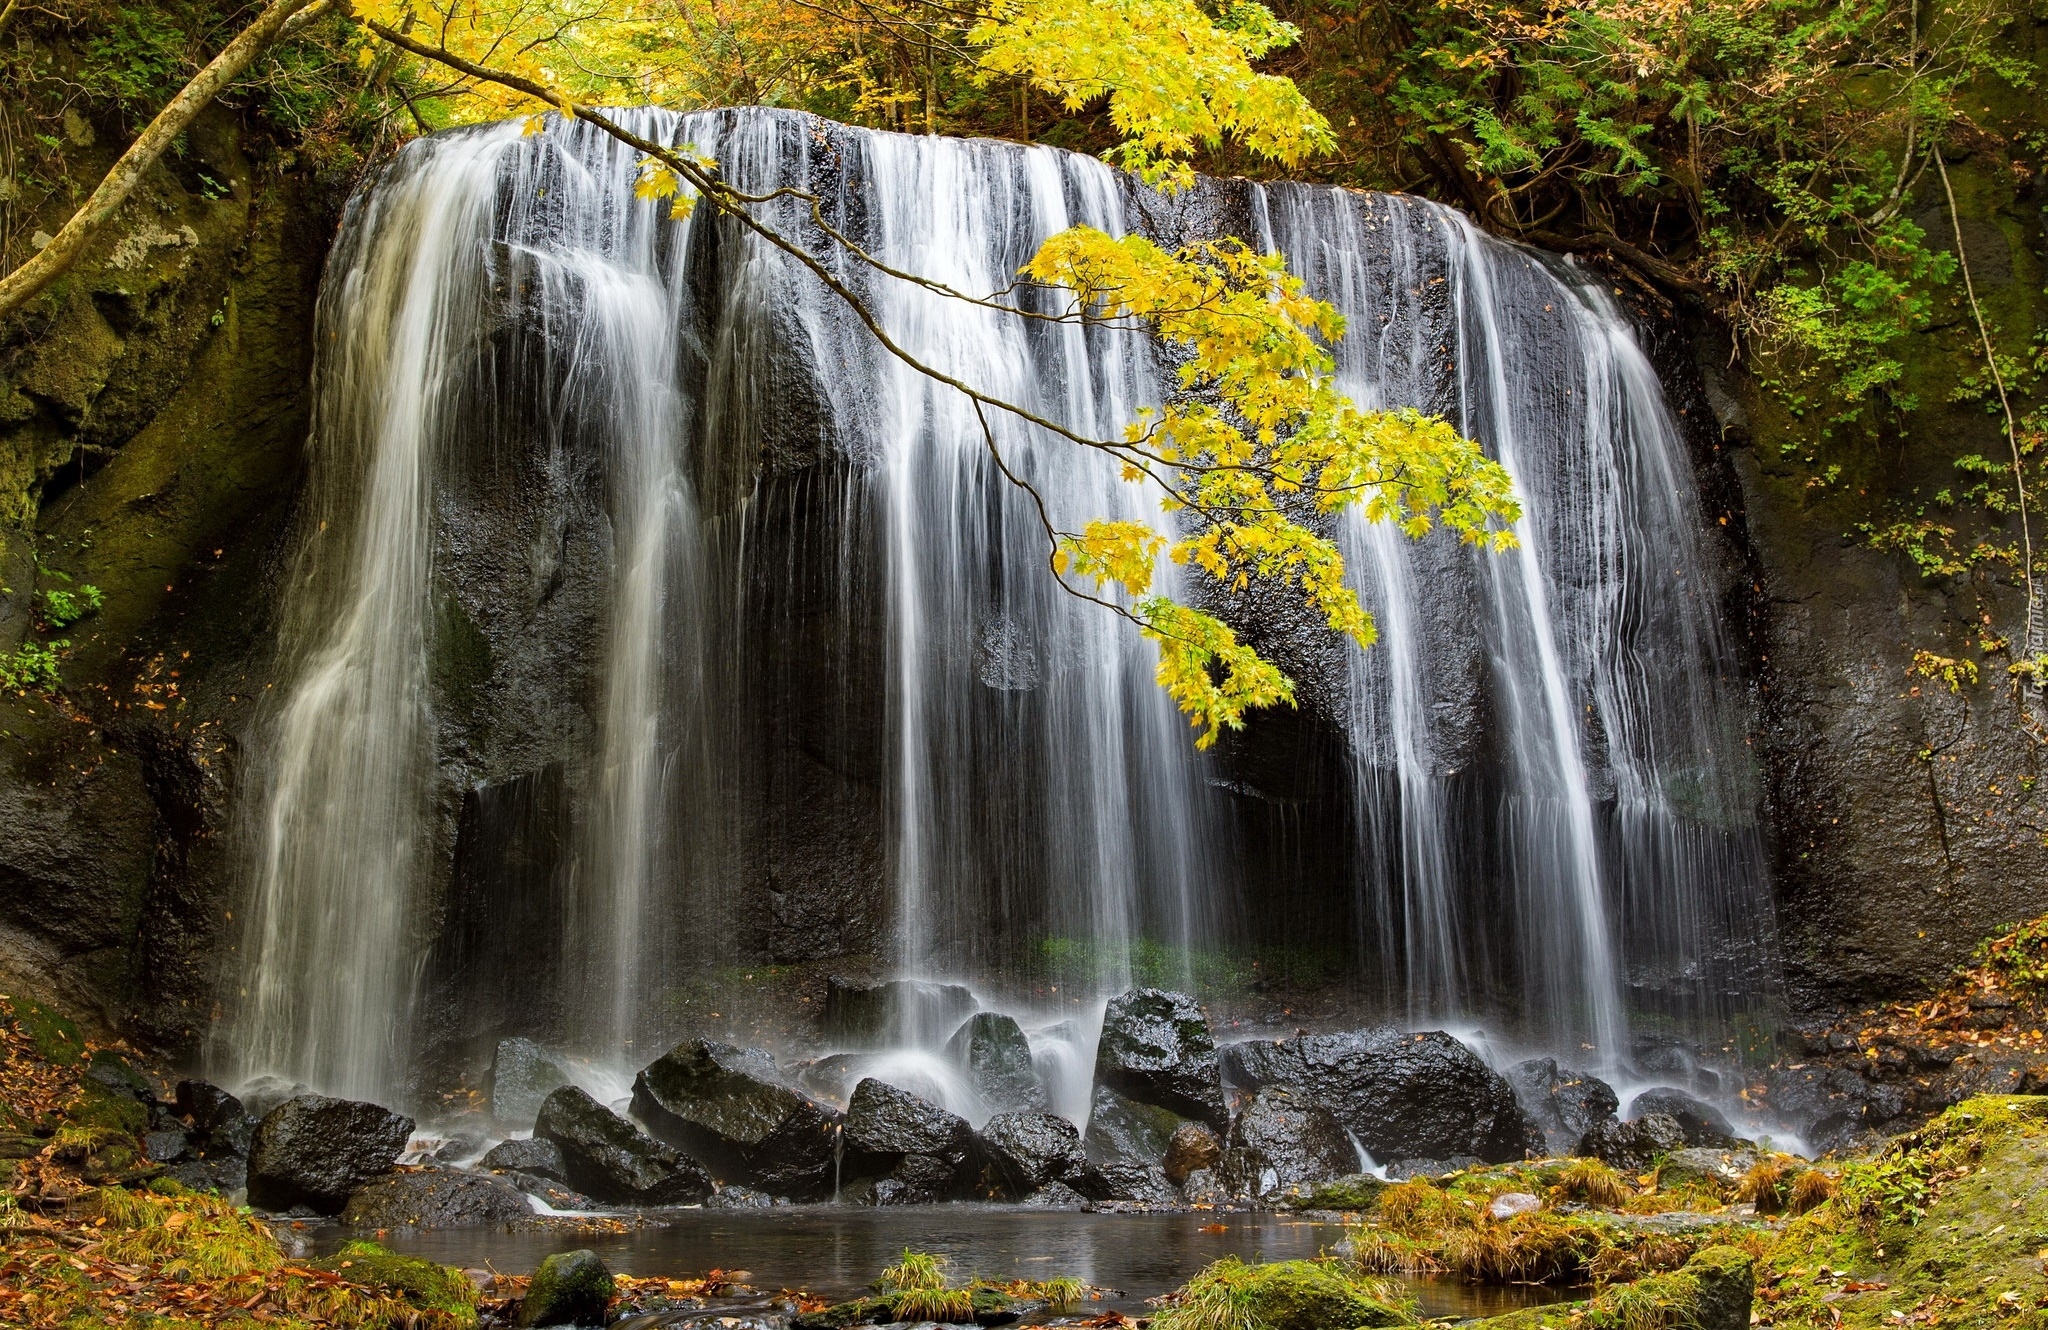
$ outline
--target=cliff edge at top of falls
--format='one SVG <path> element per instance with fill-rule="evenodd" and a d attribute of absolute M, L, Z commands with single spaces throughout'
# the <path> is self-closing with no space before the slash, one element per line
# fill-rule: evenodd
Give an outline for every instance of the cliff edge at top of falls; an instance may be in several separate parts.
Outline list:
<path fill-rule="evenodd" d="M 235 904 L 228 815 L 239 733 L 265 686 L 270 596 L 303 471 L 314 293 L 337 210 L 332 184 L 252 143 L 234 115 L 210 111 L 190 139 L 207 181 L 163 167 L 43 312 L 7 330 L 0 397 L 0 646 L 67 639 L 63 690 L 0 698 L 0 975 L 52 991 L 149 1044 L 186 1049 L 203 1034 Z M 1937 640 L 1964 651 L 1982 600 L 2010 621 L 2010 599 L 1967 578 L 1929 584 L 1853 535 L 1852 488 L 1901 493 L 1945 473 L 1952 453 L 1995 451 L 1997 432 L 1973 405 L 1949 404 L 1933 384 L 1912 437 L 1859 450 L 1844 481 L 1820 492 L 1779 444 L 1804 432 L 1702 332 L 1665 324 L 1652 337 L 1673 396 L 1697 425 L 1698 472 L 1729 548 L 1722 602 L 1752 648 L 1781 912 L 1798 1003 L 1823 1008 L 1908 993 L 1938 982 L 1983 934 L 2048 907 L 2048 826 L 2034 809 L 2038 749 L 2016 724 L 2000 669 L 1957 692 L 1908 674 L 1916 651 Z M 800 711 L 760 738 L 775 754 L 755 919 L 739 941 L 758 954 L 814 959 L 873 951 L 880 923 L 881 846 L 868 825 L 878 775 L 855 747 L 815 745 Z M 1227 747 L 1250 844 L 1263 847 L 1297 903 L 1350 872 L 1342 737 L 1312 705 L 1260 720 Z M 2036 202 L 1962 160 L 1955 166 L 1987 297 L 2010 327 L 2038 320 L 2042 242 Z M 774 477 L 794 525 L 844 460 L 762 439 L 751 478 Z M 488 820 L 498 800 L 552 798 L 546 765 L 471 772 L 465 816 Z M 84 583 L 101 588 L 106 607 L 59 634 L 35 626 L 37 596 Z M 793 585 L 786 622 L 822 641 L 837 629 L 817 615 L 816 587 Z M 1921 373 L 1953 373 L 1960 322 L 1930 329 Z M 1284 659 L 1311 681 L 1330 676 L 1312 647 Z M 823 657 L 795 643 L 777 661 L 798 670 Z M 1214 196 L 1197 191 L 1183 206 L 1190 225 Z"/>

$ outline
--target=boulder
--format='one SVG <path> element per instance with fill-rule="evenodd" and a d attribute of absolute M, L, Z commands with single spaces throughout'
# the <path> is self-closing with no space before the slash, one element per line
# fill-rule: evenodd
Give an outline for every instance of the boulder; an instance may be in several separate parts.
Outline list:
<path fill-rule="evenodd" d="M 707 1209 L 748 1209 L 771 1208 L 788 1203 L 786 1199 L 780 1199 L 763 1192 L 735 1184 L 722 1187 L 703 1203 Z"/>
<path fill-rule="evenodd" d="M 1077 1127 L 1055 1114 L 1022 1112 L 998 1115 L 987 1122 L 980 1133 L 982 1145 L 1009 1195 L 1021 1199 L 1055 1182 L 1065 1182 L 1080 1175 L 1087 1165 Z"/>
<path fill-rule="evenodd" d="M 1223 1130 L 1228 1123 L 1216 1048 L 1207 1020 L 1193 997 L 1157 989 L 1135 989 L 1120 995 L 1108 1004 L 1097 1052 L 1096 1081 L 1129 1099 L 1168 1109 Z"/>
<path fill-rule="evenodd" d="M 1031 1044 L 1014 1017 L 984 1010 L 969 1017 L 946 1044 L 947 1056 L 962 1067 L 986 1105 L 996 1112 L 1046 1109 L 1046 1093 L 1034 1066 Z"/>
<path fill-rule="evenodd" d="M 542 1101 L 555 1090 L 570 1083 L 570 1077 L 542 1046 L 529 1038 L 515 1037 L 500 1040 L 496 1046 L 484 1086 L 493 1117 L 506 1128 L 529 1127 L 537 1115 Z"/>
<path fill-rule="evenodd" d="M 1544 1200 L 1535 1194 L 1526 1192 L 1507 1192 L 1495 1196 L 1488 1204 L 1486 1213 L 1491 1219 L 1500 1220 L 1512 1218 L 1518 1215 L 1536 1212 L 1542 1208 Z"/>
<path fill-rule="evenodd" d="M 1235 1087 L 1254 1090 L 1285 1085 L 1331 1110 L 1376 1161 L 1476 1159 L 1511 1163 L 1545 1147 L 1543 1131 L 1523 1112 L 1510 1085 L 1461 1042 L 1441 1031 L 1404 1034 L 1387 1029 L 1232 1045 L 1223 1052 L 1224 1070 Z"/>
<path fill-rule="evenodd" d="M 824 1199 L 833 1187 L 838 1114 L 781 1083 L 772 1054 L 699 1039 L 679 1046 L 641 1071 L 636 1079 L 631 1111 L 657 1137 L 701 1159 L 722 1178 L 802 1200 Z"/>
<path fill-rule="evenodd" d="M 389 1171 L 412 1133 L 414 1121 L 375 1104 L 307 1094 L 290 1099 L 267 1112 L 254 1132 L 249 1155 L 247 1180 L 250 1204 L 275 1211 L 304 1205 L 322 1214 L 339 1214 L 351 1194 L 368 1181 Z"/>
<path fill-rule="evenodd" d="M 1743 1178 L 1763 1157 L 1755 1150 L 1690 1147 L 1667 1153 L 1657 1165 L 1657 1185 L 1660 1190 L 1670 1190 L 1686 1187 L 1698 1188 L 1725 1200 L 1733 1197 Z"/>
<path fill-rule="evenodd" d="M 1158 1165 L 1166 1158 L 1168 1147 L 1176 1132 L 1190 1125 L 1184 1117 L 1168 1109 L 1128 1099 L 1104 1085 L 1095 1088 L 1088 1125 L 1082 1141 L 1090 1162 Z"/>
<path fill-rule="evenodd" d="M 1202 1168 L 1189 1173 L 1181 1187 L 1183 1198 L 1189 1205 L 1212 1206 L 1227 1203 L 1231 1198 L 1230 1190 L 1224 1183 L 1216 1170 L 1209 1168 Z"/>
<path fill-rule="evenodd" d="M 1733 1147 L 1737 1139 L 1727 1119 L 1714 1108 L 1682 1090 L 1659 1086 L 1636 1096 L 1630 1107 L 1630 1117 L 1638 1119 L 1652 1115 L 1661 1115 L 1676 1121 L 1684 1133 L 1686 1146 L 1717 1148 Z"/>
<path fill-rule="evenodd" d="M 1684 1130 L 1676 1120 L 1661 1114 L 1651 1114 L 1625 1123 L 1610 1121 L 1598 1124 L 1587 1132 L 1577 1148 L 1577 1154 L 1596 1158 L 1627 1174 L 1639 1175 L 1651 1169 L 1660 1157 L 1686 1147 Z"/>
<path fill-rule="evenodd" d="M 1414 1158 L 1401 1160 L 1387 1166 L 1386 1173 L 1391 1180 L 1399 1181 L 1415 1178 L 1441 1178 L 1479 1167 L 1485 1162 L 1474 1156 L 1456 1156 L 1448 1158 Z"/>
<path fill-rule="evenodd" d="M 926 1203 L 965 1195 L 971 1188 L 978 1153 L 975 1134 L 966 1120 L 909 1092 L 870 1077 L 859 1083 L 849 1103 L 844 1130 L 846 1153 L 842 1171 L 845 1176 L 882 1176 L 892 1183 L 885 1198 L 871 1203 Z"/>
<path fill-rule="evenodd" d="M 1551 1154 L 1568 1154 L 1589 1129 L 1615 1115 L 1620 1101 L 1611 1086 L 1592 1074 L 1560 1068 L 1555 1059 L 1546 1057 L 1526 1060 L 1509 1069 L 1504 1075 L 1522 1108 L 1543 1131 Z"/>
<path fill-rule="evenodd" d="M 939 1044 L 979 1007 L 973 993 L 964 986 L 909 979 L 865 981 L 834 977 L 828 979 L 824 1018 L 827 1035 L 846 1047 L 865 1048 L 884 1047 L 899 1043 L 930 1046 Z"/>
<path fill-rule="evenodd" d="M 551 1140 L 540 1138 L 504 1141 L 483 1155 L 476 1165 L 480 1169 L 536 1176 L 565 1184 L 569 1181 L 567 1167 L 561 1148 Z"/>
<path fill-rule="evenodd" d="M 962 1162 L 971 1154 L 975 1134 L 966 1120 L 903 1089 L 869 1077 L 857 1085 L 848 1106 L 843 1129 L 846 1147 L 864 1154 L 891 1159 L 905 1155 L 922 1155 Z"/>
<path fill-rule="evenodd" d="M 525 1195 L 515 1186 L 499 1178 L 454 1170 L 435 1169 L 391 1174 L 368 1183 L 351 1196 L 341 1214 L 344 1224 L 377 1229 L 407 1227 L 430 1229 L 503 1225 L 533 1216 Z"/>
<path fill-rule="evenodd" d="M 1238 1171 L 1246 1178 L 1257 1177 L 1262 1181 L 1250 1194 L 1261 1195 L 1275 1189 L 1326 1181 L 1358 1171 L 1357 1151 L 1333 1112 L 1292 1089 L 1272 1085 L 1257 1093 L 1232 1122 L 1226 1144 L 1226 1155 L 1237 1150 L 1257 1158 L 1258 1165 L 1241 1164 Z"/>
<path fill-rule="evenodd" d="M 181 1128 L 173 1127 L 145 1133 L 142 1139 L 145 1156 L 152 1162 L 167 1164 L 180 1162 L 192 1158 L 190 1133 Z"/>
<path fill-rule="evenodd" d="M 182 1080 L 176 1085 L 174 1103 L 177 1114 L 191 1124 L 193 1149 L 203 1157 L 226 1155 L 246 1157 L 256 1126 L 239 1098 L 204 1080 Z"/>
<path fill-rule="evenodd" d="M 629 1205 L 678 1205 L 699 1203 L 715 1190 L 710 1174 L 699 1164 L 667 1144 L 648 1136 L 573 1085 L 556 1090 L 542 1104 L 535 1126 L 536 1136 L 558 1145 L 570 1185 L 603 1203 Z"/>
<path fill-rule="evenodd" d="M 310 1088 L 302 1083 L 286 1081 L 282 1078 L 266 1074 L 254 1078 L 243 1087 L 238 1097 L 249 1118 L 259 1121 L 274 1108 L 289 1099 L 308 1093 Z"/>
<path fill-rule="evenodd" d="M 1158 1164 L 1147 1165 L 1124 1160 L 1099 1163 L 1092 1162 L 1072 1181 L 1073 1188 L 1091 1200 L 1134 1202 L 1152 1205 L 1173 1205 L 1180 1201 L 1180 1193 Z"/>
<path fill-rule="evenodd" d="M 1088 1204 L 1089 1198 L 1064 1182 L 1055 1181 L 1022 1199 L 1021 1204 L 1029 1207 L 1061 1210 L 1083 1210 Z"/>
<path fill-rule="evenodd" d="M 534 1274 L 520 1303 L 518 1325 L 530 1327 L 563 1326 L 603 1326 L 608 1320 L 609 1303 L 616 1290 L 615 1280 L 605 1264 L 593 1251 L 583 1249 L 547 1256 Z"/>
<path fill-rule="evenodd" d="M 1215 1168 L 1221 1158 L 1223 1147 L 1221 1140 L 1207 1126 L 1197 1123 L 1185 1123 L 1170 1137 L 1163 1161 L 1163 1168 L 1167 1177 L 1177 1186 L 1185 1183 L 1195 1170 Z"/>

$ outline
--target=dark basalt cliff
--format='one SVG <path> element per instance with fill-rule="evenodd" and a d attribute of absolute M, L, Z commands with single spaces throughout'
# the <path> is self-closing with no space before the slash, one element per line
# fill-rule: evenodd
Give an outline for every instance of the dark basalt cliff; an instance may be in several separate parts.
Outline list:
<path fill-rule="evenodd" d="M 52 636 L 30 622 L 35 596 L 70 579 L 103 589 L 106 607 L 70 629 L 62 693 L 0 696 L 0 977 L 45 989 L 158 1047 L 191 1048 L 212 1016 L 218 965 L 235 938 L 232 797 L 239 739 L 266 687 L 271 609 L 304 458 L 313 302 L 339 199 L 277 160 L 248 154 L 234 119 L 217 111 L 192 135 L 189 164 L 161 168 L 83 265 L 0 344 L 0 652 Z M 2003 632 L 2020 617 L 2014 594 L 1971 581 L 1931 585 L 1853 531 L 1870 496 L 1949 482 L 1948 459 L 2001 446 L 1990 419 L 1931 390 L 1908 438 L 1857 446 L 1841 479 L 1823 490 L 1778 445 L 1812 427 L 1781 414 L 1708 337 L 1665 322 L 1652 330 L 1669 386 L 1696 426 L 1699 472 L 1724 541 L 1727 615 L 1750 642 L 1781 915 L 1796 1005 L 1830 1007 L 1929 986 L 1995 926 L 2048 909 L 2048 816 L 2035 811 L 2038 752 L 1997 667 L 1958 692 L 1908 673 L 1917 649 L 1961 655 L 1985 605 Z M 697 478 L 707 515 L 747 551 L 748 693 L 755 732 L 728 734 L 754 767 L 728 926 L 746 954 L 797 962 L 873 953 L 884 918 L 879 613 L 845 496 L 862 459 L 840 455 L 800 372 L 758 380 L 773 428 L 701 451 Z M 555 833 L 574 797 L 560 757 L 590 717 L 604 537 L 598 512 L 535 497 L 592 492 L 590 477 L 551 472 L 538 456 L 462 480 L 444 500 L 441 542 L 465 555 L 449 594 L 437 693 L 449 701 L 443 938 L 434 968 L 450 1030 L 487 1027 L 520 1004 L 527 957 L 507 957 L 505 940 L 546 918 L 566 843 Z M 1261 718 L 1224 748 L 1241 843 L 1270 931 L 1307 938 L 1328 927 L 1353 844 L 1341 729 L 1331 724 L 1329 657 L 1267 625 L 1267 636 L 1308 685 L 1302 711 Z M 2008 327 L 2031 326 L 2043 280 L 2038 202 L 1969 183 L 1965 233 L 1981 291 Z M 1232 192 L 1226 181 L 1195 195 L 1162 229 L 1228 222 Z M 1922 335 L 1953 381 L 1961 321 Z"/>

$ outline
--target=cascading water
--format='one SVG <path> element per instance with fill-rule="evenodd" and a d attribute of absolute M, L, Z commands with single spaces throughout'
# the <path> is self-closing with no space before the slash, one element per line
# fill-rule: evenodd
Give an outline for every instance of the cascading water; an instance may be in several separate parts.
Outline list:
<path fill-rule="evenodd" d="M 1651 366 L 1606 290 L 1572 266 L 1484 237 L 1461 215 L 1416 200 L 1278 185 L 1261 192 L 1267 243 L 1283 250 L 1314 291 L 1345 309 L 1351 333 L 1337 348 L 1341 383 L 1357 402 L 1442 412 L 1488 446 L 1514 476 L 1524 512 L 1519 549 L 1505 556 L 1474 555 L 1440 535 L 1418 543 L 1352 518 L 1342 530 L 1348 560 L 1383 632 L 1373 652 L 1353 653 L 1351 730 L 1383 942 L 1406 956 L 1405 1002 L 1412 1022 L 1519 1011 L 1518 1030 L 1613 1068 L 1627 1057 L 1624 985 L 1630 983 L 1701 1013 L 1752 981 L 1769 934 L 1742 921 L 1769 917 L 1739 692 L 1721 631 L 1687 450 Z"/>
<path fill-rule="evenodd" d="M 1150 511 L 1102 458 L 991 413 L 886 355 L 801 265 L 704 209 L 682 221 L 632 194 L 636 158 L 584 124 L 552 122 L 540 136 L 492 126 L 413 144 L 353 204 L 323 292 L 313 483 L 281 641 L 281 695 L 252 739 L 249 910 L 239 1003 L 222 1045 L 232 1068 L 365 1095 L 406 1085 L 427 1045 L 452 1056 L 473 1039 L 532 1032 L 623 1065 L 689 1025 L 688 992 L 751 954 L 810 956 L 813 934 L 862 939 L 859 899 L 887 893 L 877 950 L 897 972 L 971 982 L 1030 1017 L 1040 1069 L 1062 1111 L 1084 1115 L 1100 999 L 1142 974 L 1188 984 L 1194 948 L 1229 944 L 1243 901 L 1227 775 L 1197 755 L 1129 627 L 1057 588 L 1037 514 L 996 463 L 1029 477 L 1061 526 Z M 1358 399 L 1449 412 L 1515 469 L 1528 513 L 1520 552 L 1491 558 L 1357 524 L 1342 533 L 1385 643 L 1349 666 L 1365 858 L 1378 868 L 1362 962 L 1397 975 L 1412 1021 L 1522 1009 L 1530 1038 L 1620 1045 L 1625 988 L 1711 987 L 1699 961 L 1761 880 L 1739 749 L 1682 455 L 1656 383 L 1617 311 L 1591 287 L 1424 204 L 1324 189 L 1211 184 L 1352 318 L 1341 370 Z M 1153 204 L 1100 163 L 1045 148 L 855 132 L 785 112 L 633 113 L 641 134 L 696 147 L 744 188 L 806 187 L 835 224 L 884 261 L 972 294 L 1001 290 L 1044 238 L 1076 222 L 1119 233 Z M 868 269 L 808 230 L 806 204 L 784 198 L 762 215 L 835 266 L 901 344 L 929 364 L 1095 437 L 1112 437 L 1166 382 L 1142 337 L 991 311 Z M 894 1043 L 948 1095 L 934 1040 L 902 1009 Z"/>

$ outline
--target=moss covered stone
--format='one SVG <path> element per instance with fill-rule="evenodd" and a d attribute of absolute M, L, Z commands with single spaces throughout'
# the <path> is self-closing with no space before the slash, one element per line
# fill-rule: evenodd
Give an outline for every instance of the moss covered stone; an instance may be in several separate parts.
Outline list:
<path fill-rule="evenodd" d="M 1618 1285 L 1589 1301 L 1552 1304 L 1474 1323 L 1474 1330 L 1697 1330 L 1747 1330 L 1754 1296 L 1754 1258 L 1742 1248 L 1720 1244 L 1695 1253 L 1679 1270 Z"/>
<path fill-rule="evenodd" d="M 474 1320 L 477 1297 L 475 1286 L 460 1271 L 420 1258 L 399 1255 L 370 1240 L 351 1242 L 322 1264 L 346 1276 L 351 1282 L 401 1296 L 424 1311 L 443 1313 L 465 1324 Z"/>
<path fill-rule="evenodd" d="M 617 1286 L 604 1261 L 588 1248 L 547 1256 L 532 1278 L 520 1308 L 519 1325 L 528 1326 L 604 1325 L 609 1304 Z"/>

